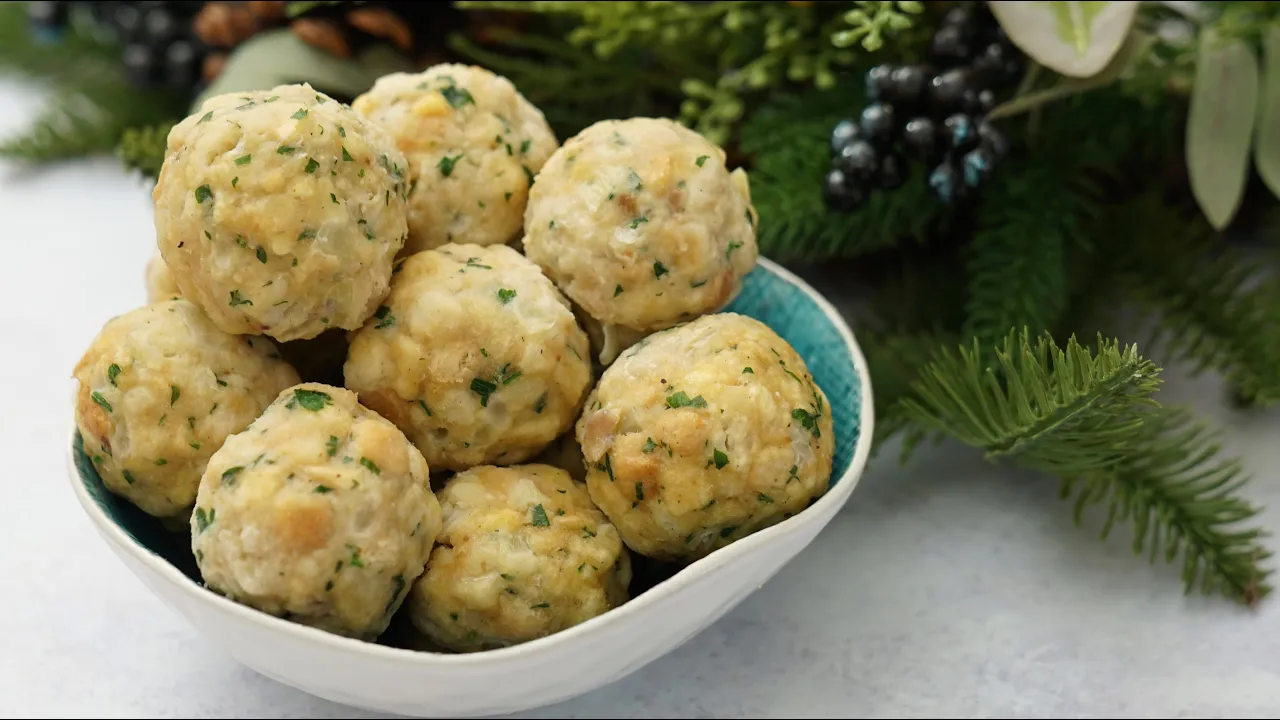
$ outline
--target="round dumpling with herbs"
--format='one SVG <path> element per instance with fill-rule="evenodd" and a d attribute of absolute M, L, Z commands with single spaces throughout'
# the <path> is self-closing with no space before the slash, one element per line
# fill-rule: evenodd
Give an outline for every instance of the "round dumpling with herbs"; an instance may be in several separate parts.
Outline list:
<path fill-rule="evenodd" d="M 145 282 L 148 304 L 181 297 L 181 293 L 168 267 L 164 262 L 163 258 L 157 250 L 148 262 L 145 271 Z"/>
<path fill-rule="evenodd" d="M 87 453 L 106 487 L 153 516 L 174 519 L 190 512 L 207 461 L 229 435 L 244 430 L 283 389 L 299 381 L 294 369 L 280 359 L 276 346 L 268 339 L 230 336 L 222 332 L 193 304 L 180 299 L 158 302 L 115 317 L 103 326 L 73 370 L 79 386 L 74 415 Z"/>
<path fill-rule="evenodd" d="M 313 338 L 329 328 L 359 328 L 387 294 L 393 259 L 403 246 L 407 229 L 405 201 L 409 188 L 407 162 L 388 134 L 343 105 L 305 84 L 214 96 L 169 132 L 165 160 L 153 192 L 158 246 L 183 295 L 200 306 L 225 333 L 267 335 L 281 341 Z"/>
<path fill-rule="evenodd" d="M 630 560 L 617 531 L 592 503 L 585 488 L 563 471 L 543 464 L 509 467 L 479 466 L 454 476 L 440 493 L 444 521 L 439 545 L 433 552 L 425 573 L 413 587 L 407 607 L 414 627 L 443 648 L 465 652 L 505 647 L 550 635 L 588 620 L 626 602 L 631 574 Z"/>
<path fill-rule="evenodd" d="M 422 452 L 435 470 L 462 470 L 482 464 L 509 465 L 523 462 L 539 453 L 574 423 L 590 384 L 589 342 L 566 300 L 536 266 L 508 246 L 448 245 L 406 257 L 394 277 L 391 294 L 366 325 L 352 336 L 344 371 L 346 387 L 359 393 L 362 402 L 399 426 Z"/>
<path fill-rule="evenodd" d="M 587 463 L 587 484 L 592 498 L 617 527 L 629 549 L 660 560 L 690 561 L 803 510 L 827 490 L 835 444 L 827 399 L 796 351 L 765 324 L 739 314 L 717 313 L 652 335 L 628 350 L 605 371 L 575 429 Z"/>
<path fill-rule="evenodd" d="M 723 150 L 692 130 L 665 119 L 637 118 L 597 122 L 566 142 L 549 159 L 532 190 L 525 218 L 524 250 L 573 301 L 602 326 L 601 361 L 607 364 L 623 349 L 651 332 L 724 308 L 739 292 L 742 279 L 757 263 L 755 219 L 746 173 L 741 170 L 727 171 Z"/>
<path fill-rule="evenodd" d="M 449 243 L 504 244 L 519 238 L 528 192 L 534 178 L 558 144 L 542 113 L 519 93 L 510 81 L 481 67 L 442 63 L 417 74 L 395 73 L 378 78 L 372 89 L 354 100 L 353 108 L 391 132 L 410 163 L 413 183 L 409 196 L 409 234 L 405 254 L 433 248 Z"/>
<path fill-rule="evenodd" d="M 396 427 L 358 403 L 354 392 L 308 382 L 284 390 L 253 425 L 229 439 L 211 459 L 202 479 L 190 524 L 193 551 L 206 586 L 238 602 L 293 621 L 350 637 L 372 640 L 382 633 L 423 571 L 441 525 L 441 509 L 429 485 L 427 462 Z"/>

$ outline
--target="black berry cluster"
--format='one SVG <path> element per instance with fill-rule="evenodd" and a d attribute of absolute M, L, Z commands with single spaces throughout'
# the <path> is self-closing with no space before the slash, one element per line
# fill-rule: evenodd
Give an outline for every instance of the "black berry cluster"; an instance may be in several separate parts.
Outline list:
<path fill-rule="evenodd" d="M 204 2 L 28 2 L 28 15 L 33 31 L 42 36 L 55 37 L 66 25 L 72 11 L 83 10 L 97 31 L 122 45 L 122 62 L 129 79 L 142 88 L 166 87 L 182 93 L 190 93 L 201 80 L 201 65 L 207 50 L 192 30 L 193 21 Z"/>
<path fill-rule="evenodd" d="M 906 181 L 910 160 L 925 166 L 930 187 L 943 202 L 959 202 L 979 190 L 1009 147 L 1005 138 L 983 118 L 1022 72 L 1022 59 L 983 4 L 975 3 L 950 10 L 933 38 L 929 65 L 880 65 L 869 70 L 865 81 L 869 101 L 858 118 L 838 122 L 831 134 L 832 167 L 825 179 L 824 195 L 830 208 L 844 213 L 855 209 L 875 190 L 895 190 Z"/>

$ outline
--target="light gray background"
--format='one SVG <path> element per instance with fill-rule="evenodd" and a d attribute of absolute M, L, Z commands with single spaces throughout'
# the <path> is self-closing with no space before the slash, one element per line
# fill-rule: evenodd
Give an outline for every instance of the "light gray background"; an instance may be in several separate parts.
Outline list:
<path fill-rule="evenodd" d="M 612 686 L 525 717 L 1275 717 L 1280 711 L 1280 598 L 1251 613 L 1219 599 L 1183 598 L 1175 568 L 1149 566 L 1129 553 L 1126 527 L 1107 546 L 1096 541 L 1097 517 L 1077 531 L 1051 479 L 991 467 L 965 447 L 925 448 L 907 468 L 898 468 L 893 448 L 873 462 L 847 507 L 804 553 L 730 615 L 673 653 Z M 0 404 L 0 485 L 0 715 L 204 717 L 371 717 L 261 678 L 205 643 L 110 554 L 71 496 L 64 471 L 73 365 L 104 320 L 144 302 L 142 270 L 154 244 L 147 190 L 107 158 L 28 173 L 0 163 Z M 1280 413 L 1250 415 L 1226 410 L 1215 378 L 1190 379 L 1173 370 L 1161 399 L 1191 403 L 1230 428 L 1227 446 L 1245 457 L 1256 477 L 1248 493 L 1272 507 L 1263 522 L 1280 529 Z M 0 135 L 20 127 L 38 106 L 31 88 L 0 82 Z"/>

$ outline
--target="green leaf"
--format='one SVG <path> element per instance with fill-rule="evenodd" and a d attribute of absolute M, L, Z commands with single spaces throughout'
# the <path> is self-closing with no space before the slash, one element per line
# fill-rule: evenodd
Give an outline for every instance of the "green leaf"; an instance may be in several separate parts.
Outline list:
<path fill-rule="evenodd" d="M 1250 47 L 1241 40 L 1221 38 L 1214 29 L 1202 31 L 1198 54 L 1196 72 L 1188 114 L 1185 148 L 1190 184 L 1194 197 L 1213 227 L 1220 230 L 1228 225 L 1238 210 L 1242 200 L 1248 173 L 1249 155 L 1258 97 L 1258 62 Z"/>
<path fill-rule="evenodd" d="M 1101 71 L 1119 51 L 1135 19 L 1139 3 L 1135 1 L 1121 2 L 1076 1 L 1028 2 L 994 1 L 987 3 L 999 23 L 1014 44 L 1036 62 L 1062 75 L 1078 78 L 1090 77 Z"/>
<path fill-rule="evenodd" d="M 1256 133 L 1254 144 L 1254 161 L 1258 173 L 1266 185 L 1276 197 L 1280 199 L 1280 25 L 1274 25 L 1267 30 L 1263 40 L 1264 63 L 1259 88 L 1260 94 Z"/>
<path fill-rule="evenodd" d="M 341 58 L 312 47 L 287 28 L 260 33 L 242 44 L 231 54 L 222 73 L 193 103 L 193 113 L 209 97 L 225 93 L 264 90 L 280 85 L 306 82 L 323 92 L 354 97 L 368 90 L 377 78 L 392 72 L 413 70 L 412 63 L 385 44 L 376 44 L 358 57 L 347 59 Z"/>

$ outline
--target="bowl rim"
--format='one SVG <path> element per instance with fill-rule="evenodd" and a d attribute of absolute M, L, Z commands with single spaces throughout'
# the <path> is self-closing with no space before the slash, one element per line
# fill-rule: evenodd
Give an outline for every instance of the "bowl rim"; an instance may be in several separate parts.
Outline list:
<path fill-rule="evenodd" d="M 758 264 L 808 295 L 834 326 L 850 352 L 860 385 L 859 435 L 849 467 L 831 489 L 809 507 L 790 518 L 749 535 L 680 569 L 677 573 L 623 605 L 552 635 L 504 648 L 468 653 L 443 653 L 387 646 L 347 637 L 279 618 L 236 602 L 210 590 L 190 578 L 158 554 L 133 539 L 104 513 L 88 492 L 77 468 L 74 447 L 77 430 L 73 416 L 66 463 L 73 491 L 84 512 L 108 540 L 196 602 L 205 603 L 245 620 L 267 632 L 288 633 L 298 642 L 323 644 L 333 651 L 365 654 L 371 659 L 413 663 L 425 668 L 466 667 L 514 660 L 595 634 L 603 625 L 624 616 L 644 612 L 648 606 L 664 601 L 699 578 L 741 559 L 763 545 L 774 543 L 781 537 L 800 532 L 806 517 L 815 518 L 827 511 L 833 517 L 855 489 L 868 461 L 874 432 L 874 401 L 866 360 L 847 322 L 830 302 L 802 279 L 770 259 L 759 257 Z"/>

